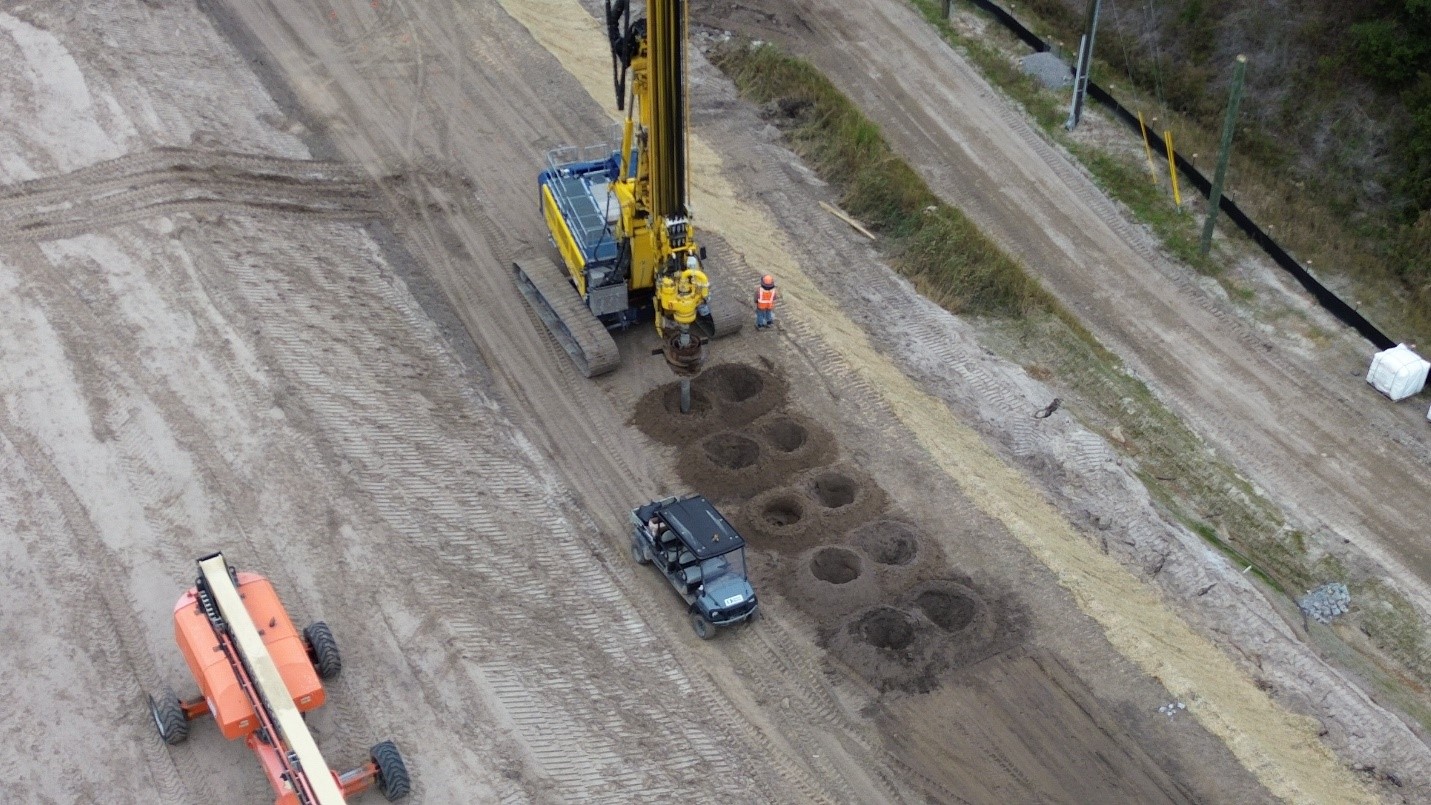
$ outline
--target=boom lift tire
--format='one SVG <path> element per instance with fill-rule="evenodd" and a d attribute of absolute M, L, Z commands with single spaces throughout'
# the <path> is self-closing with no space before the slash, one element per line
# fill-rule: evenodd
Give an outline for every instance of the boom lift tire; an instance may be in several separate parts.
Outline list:
<path fill-rule="evenodd" d="M 698 611 L 691 614 L 691 623 L 693 630 L 698 637 L 703 640 L 710 640 L 716 635 L 716 627 L 702 615 Z"/>
<path fill-rule="evenodd" d="M 159 735 L 167 745 L 176 745 L 185 741 L 189 733 L 189 723 L 179 698 L 172 689 L 166 687 L 160 696 L 150 696 L 150 710 Z"/>
<path fill-rule="evenodd" d="M 305 628 L 303 632 L 304 641 L 315 670 L 320 679 L 327 680 L 334 678 L 341 672 L 342 665 L 340 652 L 334 636 L 325 622 L 317 621 Z"/>
<path fill-rule="evenodd" d="M 370 757 L 378 769 L 377 780 L 379 789 L 388 801 L 395 801 L 408 796 L 411 787 L 409 775 L 400 752 L 392 741 L 383 741 L 373 746 L 370 751 Z"/>

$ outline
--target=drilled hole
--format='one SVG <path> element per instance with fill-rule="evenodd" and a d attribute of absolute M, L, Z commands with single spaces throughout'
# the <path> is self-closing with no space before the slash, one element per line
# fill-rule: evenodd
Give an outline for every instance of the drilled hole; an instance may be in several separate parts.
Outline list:
<path fill-rule="evenodd" d="M 862 571 L 860 558 L 852 552 L 841 548 L 827 547 L 818 551 L 811 560 L 811 571 L 817 579 L 833 584 L 839 585 L 848 583 L 859 577 Z"/>
<path fill-rule="evenodd" d="M 792 420 L 784 419 L 767 424 L 762 430 L 764 435 L 774 449 L 787 453 L 796 451 L 805 445 L 808 439 L 808 432 L 803 426 Z"/>
<path fill-rule="evenodd" d="M 733 434 L 720 434 L 709 438 L 703 443 L 703 447 L 710 461 L 717 466 L 734 470 L 742 469 L 755 463 L 760 456 L 760 448 L 757 442 L 749 438 Z"/>
<path fill-rule="evenodd" d="M 914 532 L 906 525 L 895 521 L 882 521 L 873 523 L 861 528 L 854 536 L 853 541 L 856 546 L 864 550 L 874 562 L 885 565 L 906 565 L 913 561 L 918 552 L 918 539 Z"/>
<path fill-rule="evenodd" d="M 762 512 L 762 516 L 766 522 L 773 526 L 784 527 L 796 524 L 803 518 L 803 508 L 798 501 L 792 498 L 781 498 L 767 503 Z"/>
<path fill-rule="evenodd" d="M 858 624 L 858 634 L 869 644 L 878 648 L 894 650 L 901 650 L 907 647 L 914 641 L 915 633 L 914 626 L 908 614 L 890 607 L 881 607 L 870 611 L 862 616 Z"/>
<path fill-rule="evenodd" d="M 946 631 L 957 632 L 967 627 L 973 620 L 978 610 L 978 603 L 969 596 L 957 592 L 938 590 L 929 590 L 919 594 L 915 599 L 915 603 L 931 621 Z"/>
<path fill-rule="evenodd" d="M 825 473 L 814 480 L 813 491 L 815 499 L 824 506 L 828 508 L 839 508 L 853 503 L 857 494 L 857 486 L 853 480 L 843 475 L 836 473 Z"/>
<path fill-rule="evenodd" d="M 738 403 L 755 397 L 764 389 L 765 381 L 757 370 L 738 364 L 727 364 L 707 373 L 708 383 L 714 394 L 726 403 Z"/>

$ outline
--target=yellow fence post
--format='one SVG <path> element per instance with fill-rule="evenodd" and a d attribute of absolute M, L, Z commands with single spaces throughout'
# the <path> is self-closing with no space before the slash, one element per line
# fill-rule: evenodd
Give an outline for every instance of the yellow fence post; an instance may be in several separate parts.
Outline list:
<path fill-rule="evenodd" d="M 1148 134 L 1142 113 L 1139 110 L 1138 117 L 1142 138 L 1142 142 L 1145 148 L 1145 153 L 1152 183 L 1156 185 L 1157 179 L 1155 164 L 1151 155 L 1151 149 L 1148 140 Z"/>
<path fill-rule="evenodd" d="M 1178 184 L 1172 135 L 1170 130 L 1165 130 L 1164 136 L 1168 159 L 1173 194 L 1176 206 L 1180 209 L 1181 205 L 1180 193 Z"/>

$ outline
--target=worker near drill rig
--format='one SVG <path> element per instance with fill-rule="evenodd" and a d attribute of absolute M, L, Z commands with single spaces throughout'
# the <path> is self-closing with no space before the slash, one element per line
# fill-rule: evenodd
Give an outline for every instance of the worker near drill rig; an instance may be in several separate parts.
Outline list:
<path fill-rule="evenodd" d="M 765 329 L 774 325 L 774 311 L 777 295 L 773 275 L 768 274 L 763 276 L 755 293 L 756 317 L 756 329 Z"/>

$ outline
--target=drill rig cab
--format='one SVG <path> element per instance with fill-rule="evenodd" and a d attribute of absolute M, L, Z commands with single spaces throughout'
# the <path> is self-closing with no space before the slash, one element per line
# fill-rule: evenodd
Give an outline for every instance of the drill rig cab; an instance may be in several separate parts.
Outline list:
<path fill-rule="evenodd" d="M 705 360 L 707 340 L 739 331 L 744 316 L 729 289 L 714 287 L 705 268 L 706 249 L 698 245 L 688 202 L 687 129 L 687 0 L 647 0 L 644 17 L 633 20 L 628 0 L 607 0 L 606 14 L 618 108 L 627 111 L 618 145 L 558 149 L 549 153 L 547 167 L 537 176 L 541 210 L 561 265 L 544 260 L 517 261 L 514 266 L 522 292 L 588 378 L 616 369 L 620 359 L 610 333 L 652 320 L 663 344 L 661 352 L 677 376 L 688 377 L 698 374 Z"/>

